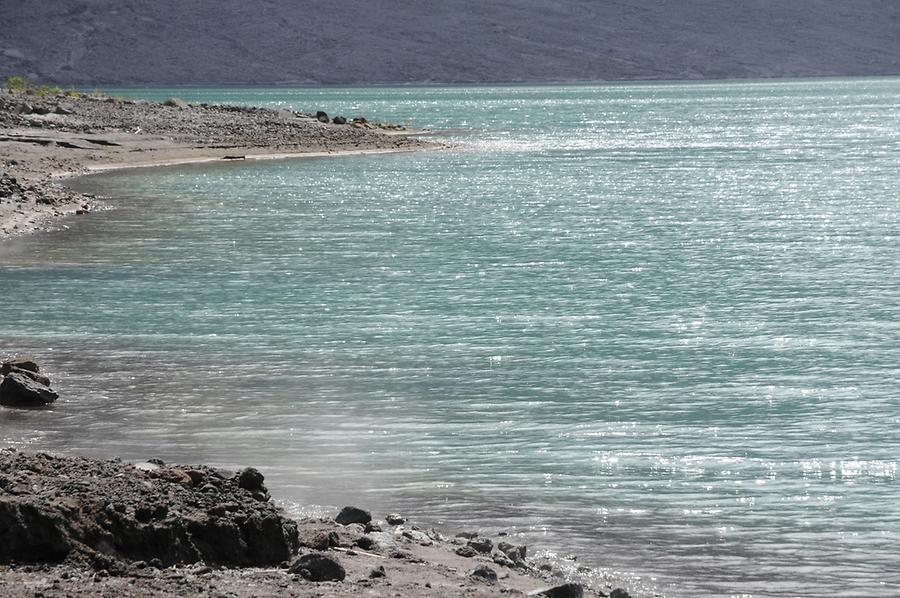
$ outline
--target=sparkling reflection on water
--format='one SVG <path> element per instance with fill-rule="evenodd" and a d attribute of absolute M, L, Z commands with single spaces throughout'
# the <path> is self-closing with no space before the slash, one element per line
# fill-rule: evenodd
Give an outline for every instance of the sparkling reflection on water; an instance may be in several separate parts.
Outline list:
<path fill-rule="evenodd" d="M 466 145 L 446 152 L 165 169 L 104 175 L 78 182 L 109 197 L 110 210 L 71 221 L 69 231 L 2 246 L 2 293 L 13 312 L 0 323 L 3 345 L 39 354 L 64 397 L 53 411 L 0 411 L 0 436 L 5 444 L 87 454 L 261 467 L 273 491 L 293 509 L 358 503 L 456 529 L 513 530 L 529 542 L 614 571 L 613 579 L 675 595 L 892 596 L 900 591 L 897 496 L 900 216 L 896 189 L 900 188 L 900 80 L 475 89 L 235 90 L 178 91 L 185 99 L 225 100 L 351 113 L 457 131 L 448 138 Z"/>

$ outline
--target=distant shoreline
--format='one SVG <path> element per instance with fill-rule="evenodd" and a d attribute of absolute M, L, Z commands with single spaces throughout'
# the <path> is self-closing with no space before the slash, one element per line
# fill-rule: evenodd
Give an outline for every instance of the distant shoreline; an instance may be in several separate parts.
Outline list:
<path fill-rule="evenodd" d="M 795 76 L 783 75 L 711 78 L 658 78 L 558 80 L 457 82 L 425 82 L 335 83 L 272 82 L 268 83 L 212 83 L 188 84 L 180 83 L 136 84 L 122 83 L 103 84 L 104 88 L 115 91 L 136 91 L 160 89 L 173 90 L 204 90 L 221 89 L 230 90 L 247 89 L 251 90 L 270 89 L 382 89 L 401 88 L 406 89 L 473 88 L 478 89 L 489 88 L 556 87 L 563 86 L 586 87 L 619 87 L 653 85 L 716 85 L 732 83 L 739 84 L 791 82 L 826 82 L 846 79 L 857 80 L 875 80 L 900 79 L 900 72 L 893 74 L 827 75 L 801 75 Z M 91 88 L 90 84 L 74 84 L 75 88 L 87 93 Z"/>

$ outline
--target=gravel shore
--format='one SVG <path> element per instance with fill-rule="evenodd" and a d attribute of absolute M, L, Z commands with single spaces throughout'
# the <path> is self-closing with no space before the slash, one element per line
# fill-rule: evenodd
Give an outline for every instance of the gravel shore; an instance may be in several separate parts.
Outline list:
<path fill-rule="evenodd" d="M 3 449 L 0 456 L 0 596 L 286 596 L 309 597 L 367 596 L 534 596 L 572 598 L 583 596 L 627 598 L 625 590 L 593 591 L 563 579 L 561 572 L 528 559 L 527 548 L 510 537 L 487 538 L 469 532 L 452 538 L 434 530 L 420 529 L 394 514 L 378 519 L 362 509 L 348 506 L 332 518 L 289 520 L 271 499 L 261 473 L 251 468 L 235 472 L 219 470 L 202 465 L 171 465 L 155 459 L 135 464 Z"/>
<path fill-rule="evenodd" d="M 349 153 L 372 153 L 433 149 L 441 146 L 409 136 L 415 132 L 394 126 L 367 122 L 356 114 L 346 118 L 261 108 L 199 104 L 189 105 L 175 99 L 164 104 L 91 95 L 32 95 L 0 91 L 0 240 L 60 226 L 61 218 L 91 212 L 94 198 L 66 189 L 63 178 L 108 169 L 183 163 L 327 155 Z"/>

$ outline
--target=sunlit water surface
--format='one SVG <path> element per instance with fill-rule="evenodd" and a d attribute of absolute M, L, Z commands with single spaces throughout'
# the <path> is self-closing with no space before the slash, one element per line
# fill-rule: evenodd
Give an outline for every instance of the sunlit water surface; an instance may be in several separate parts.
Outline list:
<path fill-rule="evenodd" d="M 0 321 L 2 349 L 37 353 L 63 396 L 52 411 L 0 411 L 0 441 L 7 445 L 99 456 L 260 467 L 272 492 L 294 512 L 328 512 L 346 503 L 405 513 L 421 524 L 519 534 L 530 547 L 580 555 L 578 563 L 602 567 L 595 580 L 678 596 L 896 596 L 900 591 L 900 489 L 897 478 L 900 417 L 900 79 L 590 87 L 121 91 L 142 97 L 249 103 L 399 122 L 436 130 L 457 149 L 435 152 L 132 171 L 94 177 L 77 183 L 105 196 L 110 210 L 67 221 L 70 230 L 0 245 L 0 282 L 6 313 Z"/>

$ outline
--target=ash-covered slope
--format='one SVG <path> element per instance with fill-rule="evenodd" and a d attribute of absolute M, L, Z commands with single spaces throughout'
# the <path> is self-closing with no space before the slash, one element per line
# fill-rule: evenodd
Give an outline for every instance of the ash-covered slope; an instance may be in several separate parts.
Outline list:
<path fill-rule="evenodd" d="M 900 74 L 900 3 L 895 0 L 573 0 L 450 0 L 413 2 L 398 0 L 333 0 L 325 2 L 262 0 L 156 0 L 152 2 L 109 0 L 0 0 L 0 76 L 25 75 L 37 81 L 64 84 L 249 84 L 462 83 Z"/>

